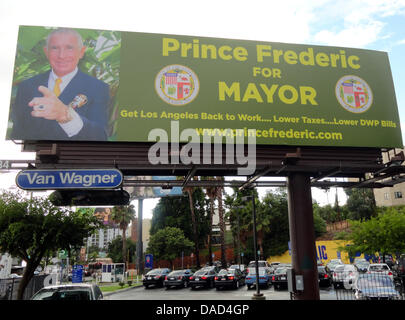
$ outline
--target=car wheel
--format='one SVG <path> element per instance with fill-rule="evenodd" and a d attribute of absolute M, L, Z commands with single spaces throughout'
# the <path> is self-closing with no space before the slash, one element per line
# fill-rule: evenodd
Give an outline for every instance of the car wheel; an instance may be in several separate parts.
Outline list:
<path fill-rule="evenodd" d="M 247 290 L 250 290 L 251 286 L 252 285 L 247 284 Z"/>

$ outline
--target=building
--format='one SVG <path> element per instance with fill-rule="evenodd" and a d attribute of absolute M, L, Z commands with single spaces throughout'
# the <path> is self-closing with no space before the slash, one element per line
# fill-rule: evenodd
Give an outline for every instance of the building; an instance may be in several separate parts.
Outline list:
<path fill-rule="evenodd" d="M 109 227 L 105 229 L 100 229 L 96 231 L 96 233 L 90 236 L 87 240 L 87 247 L 93 246 L 97 247 L 102 251 L 106 251 L 109 243 L 119 236 L 122 236 L 122 230 L 116 227 Z M 126 237 L 128 238 L 130 237 L 130 233 L 131 227 L 129 226 L 126 231 Z"/>
<path fill-rule="evenodd" d="M 142 234 L 143 252 L 145 252 L 149 242 L 150 234 L 151 223 L 151 219 L 142 219 Z M 138 238 L 138 220 L 137 218 L 132 221 L 131 230 L 131 237 L 132 241 L 137 242 Z"/>
<path fill-rule="evenodd" d="M 374 189 L 374 194 L 377 206 L 388 206 L 405 205 L 405 182 L 397 184 L 392 187 L 382 188 L 378 189 Z M 405 149 L 394 149 L 389 152 L 383 153 L 383 162 L 386 163 L 390 161 L 394 155 L 399 153 Z"/>

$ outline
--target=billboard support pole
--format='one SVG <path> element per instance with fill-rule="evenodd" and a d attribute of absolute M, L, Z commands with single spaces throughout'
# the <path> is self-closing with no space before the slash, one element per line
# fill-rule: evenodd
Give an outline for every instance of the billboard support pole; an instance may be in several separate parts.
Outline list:
<path fill-rule="evenodd" d="M 299 173 L 291 173 L 288 177 L 287 183 L 288 187 L 288 208 L 289 220 L 290 238 L 292 254 L 292 266 L 296 275 L 303 275 L 304 290 L 295 292 L 294 296 L 296 300 L 320 300 L 319 290 L 316 253 L 315 244 L 315 237 L 313 213 L 312 202 L 310 178 L 309 174 Z"/>
<path fill-rule="evenodd" d="M 137 257 L 137 264 L 136 262 L 137 268 L 137 272 L 140 276 L 143 272 L 142 264 L 143 260 L 143 252 L 142 233 L 142 229 L 143 209 L 143 199 L 141 198 L 139 199 L 138 200 L 138 214 L 137 235 L 137 243 L 136 247 Z"/>

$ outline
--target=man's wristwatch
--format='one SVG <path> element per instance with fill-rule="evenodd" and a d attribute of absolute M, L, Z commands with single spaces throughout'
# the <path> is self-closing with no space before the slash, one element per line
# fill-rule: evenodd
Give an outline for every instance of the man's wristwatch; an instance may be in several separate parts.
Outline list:
<path fill-rule="evenodd" d="M 69 107 L 68 105 L 65 111 L 64 118 L 58 121 L 59 123 L 63 124 L 69 122 L 73 119 L 74 114 L 72 113 L 74 112 L 73 108 L 69 105 Z"/>

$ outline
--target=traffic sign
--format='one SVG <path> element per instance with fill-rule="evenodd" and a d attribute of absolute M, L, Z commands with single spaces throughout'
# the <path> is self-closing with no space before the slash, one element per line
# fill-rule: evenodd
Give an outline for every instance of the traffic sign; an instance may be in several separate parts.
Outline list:
<path fill-rule="evenodd" d="M 114 169 L 62 169 L 60 170 L 24 170 L 19 172 L 16 178 L 16 185 L 22 189 L 29 190 L 42 190 L 65 189 L 100 189 L 117 188 L 122 184 L 123 178 L 121 171 Z"/>
<path fill-rule="evenodd" d="M 152 269 L 153 269 L 153 255 L 151 254 L 146 254 L 145 257 L 145 268 Z"/>
<path fill-rule="evenodd" d="M 58 255 L 60 259 L 66 259 L 68 255 L 66 250 L 60 249 L 62 250 L 60 250 Z"/>
<path fill-rule="evenodd" d="M 83 265 L 74 265 L 72 271 L 72 283 L 81 283 L 83 280 Z"/>

